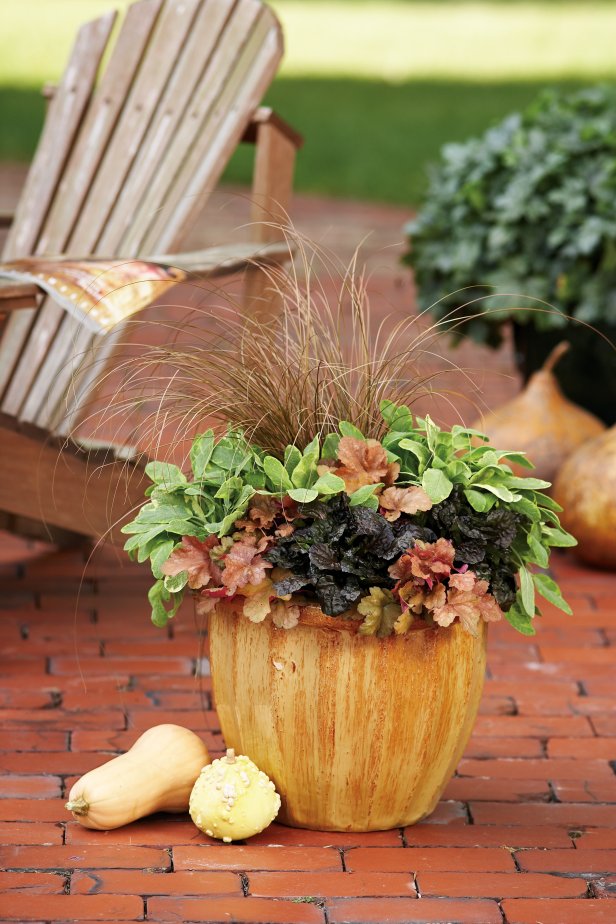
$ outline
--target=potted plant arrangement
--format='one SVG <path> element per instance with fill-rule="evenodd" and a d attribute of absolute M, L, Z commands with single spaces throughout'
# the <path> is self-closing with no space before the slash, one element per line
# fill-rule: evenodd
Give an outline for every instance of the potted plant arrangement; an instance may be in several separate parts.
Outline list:
<path fill-rule="evenodd" d="M 558 341 L 569 340 L 573 347 L 558 365 L 557 376 L 566 396 L 611 424 L 616 422 L 616 226 L 613 205 L 616 194 L 616 87 L 597 86 L 571 93 L 544 92 L 525 112 L 512 114 L 479 138 L 445 146 L 432 174 L 425 201 L 416 219 L 406 227 L 412 244 L 404 259 L 414 270 L 421 305 L 449 329 L 455 341 L 468 337 L 492 347 L 500 345 L 504 327 L 513 321 L 516 356 L 525 380 L 538 369 Z"/>
<path fill-rule="evenodd" d="M 185 593 L 194 596 L 198 613 L 206 614 L 216 706 L 227 745 L 252 758 L 270 776 L 282 798 L 281 821 L 294 825 L 327 830 L 375 830 L 413 823 L 431 812 L 458 762 L 473 726 L 483 686 L 487 624 L 505 617 L 521 633 L 533 635 L 537 594 L 570 613 L 547 569 L 551 547 L 576 544 L 559 525 L 557 504 L 542 492 L 548 482 L 513 475 L 510 462 L 532 467 L 522 454 L 496 451 L 463 424 L 443 430 L 428 417 L 418 419 L 401 399 L 418 391 L 418 378 L 408 378 L 410 351 L 402 345 L 408 322 L 395 327 L 385 343 L 369 335 L 364 297 L 352 288 L 349 307 L 330 313 L 314 294 L 285 301 L 281 319 L 266 325 L 241 321 L 220 349 L 156 355 L 176 364 L 176 379 L 166 398 L 189 397 L 184 414 L 197 411 L 226 425 L 196 435 L 185 469 L 162 460 L 148 463 L 148 500 L 125 529 L 128 553 L 151 565 L 154 581 L 149 595 L 154 623 L 162 627 L 175 615 Z"/>

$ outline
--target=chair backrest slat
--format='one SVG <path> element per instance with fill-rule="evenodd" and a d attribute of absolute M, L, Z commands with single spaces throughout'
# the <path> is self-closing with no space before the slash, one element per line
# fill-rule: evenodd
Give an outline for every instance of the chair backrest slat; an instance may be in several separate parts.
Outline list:
<path fill-rule="evenodd" d="M 202 6 L 195 21 L 182 56 L 169 81 L 155 117 L 150 124 L 128 174 L 116 200 L 113 212 L 99 240 L 97 250 L 102 254 L 119 251 L 130 253 L 125 238 L 130 227 L 134 222 L 139 206 L 151 183 L 161 169 L 165 157 L 191 106 L 205 72 L 211 72 L 211 56 L 215 53 L 222 33 L 234 8 L 235 0 L 209 0 L 208 4 Z"/>
<path fill-rule="evenodd" d="M 148 40 L 156 15 L 160 11 L 149 43 L 143 40 L 141 56 L 131 55 L 126 65 L 124 94 L 109 133 L 99 139 L 91 136 L 97 127 L 96 116 L 86 120 L 77 144 L 88 150 L 100 142 L 97 170 L 91 175 L 87 198 L 74 213 L 70 233 L 49 243 L 52 253 L 64 252 L 78 256 L 97 253 L 94 243 L 100 234 L 127 167 L 131 150 L 135 149 L 156 108 L 168 74 L 182 48 L 200 0 L 168 0 L 164 7 L 156 0 L 151 8 L 147 0 L 145 6 L 140 2 L 130 21 L 127 15 L 110 61 L 113 68 L 108 80 L 106 70 L 92 102 L 91 110 L 101 107 L 112 92 L 125 52 L 124 31 L 129 28 L 128 43 L 133 38 L 135 18 L 143 12 L 147 21 L 140 36 Z M 52 299 L 46 299 L 40 309 L 2 404 L 3 412 L 30 422 L 36 422 L 42 401 L 49 407 L 49 388 L 61 368 L 68 372 L 65 361 L 57 370 L 53 367 L 54 357 L 66 354 L 67 340 L 69 345 L 77 334 L 75 324 L 65 318 L 65 314 Z"/>
<path fill-rule="evenodd" d="M 75 226 L 109 138 L 113 132 L 125 102 L 163 0 L 140 0 L 130 7 L 104 73 L 83 121 L 81 130 L 65 167 L 53 204 L 33 251 L 37 253 L 57 254 L 69 249 Z M 51 298 L 46 298 L 40 307 L 30 333 L 22 324 L 20 348 L 23 353 L 14 371 L 2 403 L 3 412 L 14 416 L 21 412 L 22 419 L 33 421 L 40 404 L 39 395 L 47 395 L 48 383 L 53 380 L 53 373 L 40 367 L 55 336 L 54 351 L 58 356 L 63 352 L 56 338 L 65 313 Z M 36 376 L 39 369 L 41 373 L 37 384 Z M 69 341 L 64 352 L 70 347 Z"/>
<path fill-rule="evenodd" d="M 66 247 L 110 138 L 126 100 L 146 47 L 163 0 L 140 0 L 129 7 L 121 30 L 73 151 L 59 186 L 57 195 L 39 241 L 39 252 L 56 253 Z"/>
<path fill-rule="evenodd" d="M 261 7 L 258 16 L 234 36 L 235 58 L 224 85 L 216 85 L 213 77 L 203 79 L 204 104 L 201 109 L 196 103 L 194 120 L 201 119 L 198 133 L 189 133 L 191 118 L 185 121 L 176 135 L 147 198 L 142 201 L 139 215 L 133 224 L 131 236 L 125 240 L 131 250 L 136 247 L 141 252 L 166 251 L 175 250 L 203 206 L 204 198 L 212 191 L 240 139 L 246 124 L 237 120 L 237 112 L 250 112 L 255 110 L 274 75 L 280 51 L 277 24 L 268 8 Z M 162 207 L 153 208 L 155 194 Z M 208 93 L 210 84 L 217 91 Z M 146 228 L 146 233 L 136 238 Z"/>
<path fill-rule="evenodd" d="M 272 12 L 258 0 L 139 0 L 129 8 L 96 92 L 92 95 L 93 82 L 114 20 L 112 14 L 82 27 L 64 78 L 50 108 L 43 138 L 31 170 L 21 207 L 23 217 L 11 236 L 8 257 L 37 252 L 134 256 L 175 248 L 213 188 L 274 74 L 282 53 L 279 26 Z M 67 412 L 61 400 L 75 372 L 79 371 L 71 404 L 82 402 L 93 384 L 92 369 L 79 369 L 79 352 L 89 353 L 93 338 L 46 298 L 32 325 L 32 313 L 16 312 L 0 340 L 0 368 L 4 354 L 10 361 L 9 373 L 0 378 L 1 410 L 46 427 Z M 49 154 L 61 135 L 63 147 L 44 186 L 42 178 Z M 29 218 L 27 236 L 24 223 L 34 207 L 28 199 L 43 188 L 37 227 Z M 79 98 L 80 109 L 68 118 L 62 101 L 68 93 Z M 78 94 L 74 88 L 75 62 L 80 66 Z"/>
<path fill-rule="evenodd" d="M 36 253 L 39 233 L 60 181 L 66 159 L 91 96 L 99 66 L 115 20 L 115 13 L 109 13 L 95 21 L 85 24 L 79 31 L 62 80 L 48 108 L 42 135 L 26 181 L 2 255 L 4 260 L 16 259 Z M 5 326 L 0 339 L 0 396 L 5 390 L 29 332 L 35 313 L 34 309 L 24 309 L 12 314 Z"/>
<path fill-rule="evenodd" d="M 3 252 L 3 259 L 8 260 L 36 253 L 39 235 L 55 193 L 58 189 L 65 164 L 92 93 L 98 69 L 116 17 L 116 13 L 109 13 L 95 21 L 87 23 L 79 30 L 66 71 L 49 105 L 42 135 L 18 205 L 14 221 Z"/>

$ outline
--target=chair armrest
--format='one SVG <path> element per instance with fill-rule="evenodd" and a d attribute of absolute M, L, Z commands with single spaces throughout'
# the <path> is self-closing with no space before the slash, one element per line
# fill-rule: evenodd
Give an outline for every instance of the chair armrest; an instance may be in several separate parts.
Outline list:
<path fill-rule="evenodd" d="M 255 112 L 241 140 L 247 143 L 256 143 L 258 129 L 260 125 L 272 125 L 298 150 L 304 145 L 304 137 L 294 129 L 276 113 L 269 107 L 259 107 Z"/>
<path fill-rule="evenodd" d="M 24 308 L 37 308 L 38 300 L 44 294 L 43 290 L 36 285 L 31 283 L 18 283 L 8 279 L 0 279 L 0 318 L 11 311 Z"/>

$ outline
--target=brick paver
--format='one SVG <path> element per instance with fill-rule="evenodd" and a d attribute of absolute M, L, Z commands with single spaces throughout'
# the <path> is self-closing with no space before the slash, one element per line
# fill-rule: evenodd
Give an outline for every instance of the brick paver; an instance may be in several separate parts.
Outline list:
<path fill-rule="evenodd" d="M 199 732 L 214 756 L 224 751 L 202 647 L 190 605 L 185 606 L 167 632 L 150 626 L 146 596 L 148 574 L 109 549 L 97 552 L 90 562 L 80 550 L 60 551 L 0 534 L 0 865 L 0 921 L 128 921 L 170 921 L 249 924 L 597 924 L 616 922 L 616 576 L 581 567 L 572 555 L 554 555 L 553 570 L 575 612 L 568 618 L 547 607 L 536 640 L 519 637 L 506 623 L 490 626 L 488 679 L 476 729 L 445 796 L 430 819 L 403 830 L 359 834 L 300 831 L 276 824 L 244 845 L 222 845 L 198 833 L 187 816 L 154 816 L 113 832 L 89 831 L 70 819 L 63 805 L 74 778 L 129 747 L 145 727 L 169 720 Z M 398 238 L 402 212 L 354 211 L 347 206 L 329 210 L 333 224 L 353 226 L 359 239 L 363 223 L 379 227 L 370 259 L 372 270 L 389 261 L 378 283 L 400 312 L 411 301 L 411 286 L 387 248 Z M 511 373 L 509 348 L 496 355 L 470 351 L 456 354 L 456 362 Z M 305 229 L 328 222 L 323 203 L 298 202 Z M 504 377 L 486 399 L 494 404 L 516 385 Z"/>

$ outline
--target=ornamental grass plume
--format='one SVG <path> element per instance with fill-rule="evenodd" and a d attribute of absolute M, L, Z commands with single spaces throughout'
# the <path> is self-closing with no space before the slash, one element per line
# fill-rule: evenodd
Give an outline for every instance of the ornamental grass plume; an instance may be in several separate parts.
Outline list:
<path fill-rule="evenodd" d="M 122 421 L 136 409 L 151 408 L 139 429 L 141 444 L 159 440 L 161 432 L 172 433 L 172 441 L 179 444 L 207 422 L 218 433 L 229 427 L 240 427 L 254 443 L 275 455 L 291 443 L 302 449 L 315 437 L 336 433 L 339 420 L 352 420 L 369 439 L 380 439 L 385 429 L 379 406 L 384 397 L 398 403 L 408 403 L 433 394 L 433 381 L 441 372 L 420 370 L 421 359 L 432 356 L 440 326 L 424 327 L 421 315 L 405 315 L 399 322 L 388 318 L 377 325 L 373 323 L 366 273 L 358 269 L 358 252 L 347 266 L 287 228 L 287 241 L 297 255 L 289 271 L 279 266 L 262 267 L 267 276 L 267 291 L 261 305 L 247 314 L 241 303 L 211 283 L 193 282 L 216 305 L 193 308 L 190 323 L 156 322 L 167 330 L 167 342 L 161 346 L 135 345 L 126 361 L 115 365 L 107 375 L 107 383 L 116 383 L 106 402 L 105 422 Z M 274 317 L 266 311 L 269 299 L 279 308 Z M 127 331 L 140 321 L 127 322 Z"/>

